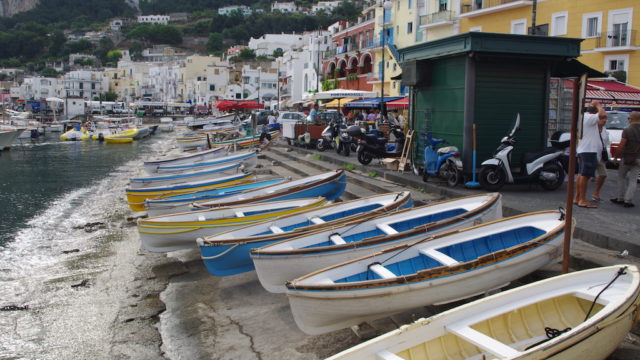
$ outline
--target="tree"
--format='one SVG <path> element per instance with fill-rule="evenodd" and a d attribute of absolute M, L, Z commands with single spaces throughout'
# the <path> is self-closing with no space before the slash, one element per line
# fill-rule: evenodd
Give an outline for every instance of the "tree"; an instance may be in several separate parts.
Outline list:
<path fill-rule="evenodd" d="M 139 42 L 133 42 L 129 48 L 129 52 L 132 59 L 132 60 L 137 61 L 143 59 L 142 55 L 143 47 L 141 43 Z"/>
<path fill-rule="evenodd" d="M 56 70 L 50 67 L 45 67 L 41 72 L 40 70 L 40 75 L 46 77 L 57 77 L 59 74 Z"/>
<path fill-rule="evenodd" d="M 239 51 L 237 58 L 240 60 L 246 61 L 255 60 L 256 56 L 256 55 L 254 50 L 249 48 L 244 48 Z"/>
<path fill-rule="evenodd" d="M 220 51 L 224 49 L 224 40 L 222 34 L 218 33 L 210 33 L 209 36 L 207 44 L 207 51 L 211 53 L 215 53 Z"/>
<path fill-rule="evenodd" d="M 129 39 L 136 39 L 157 44 L 164 44 L 177 45 L 182 43 L 182 36 L 180 32 L 176 27 L 168 25 L 161 25 L 145 25 L 139 26 L 127 33 L 126 36 Z"/>
<path fill-rule="evenodd" d="M 123 57 L 121 50 L 116 49 L 108 52 L 106 56 L 106 65 L 114 67 L 117 66 L 118 61 Z"/>
<path fill-rule="evenodd" d="M 273 57 L 276 58 L 281 57 L 285 54 L 284 53 L 283 49 L 279 48 L 276 48 L 273 52 Z"/>

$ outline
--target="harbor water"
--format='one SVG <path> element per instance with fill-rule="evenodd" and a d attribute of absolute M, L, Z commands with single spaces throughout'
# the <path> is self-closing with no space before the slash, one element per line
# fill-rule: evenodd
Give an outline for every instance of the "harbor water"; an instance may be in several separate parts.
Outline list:
<path fill-rule="evenodd" d="M 138 244 L 129 250 L 127 240 L 136 230 L 125 219 L 130 215 L 123 191 L 129 177 L 140 174 L 140 160 L 155 155 L 155 149 L 167 149 L 167 139 L 159 136 L 128 144 L 107 144 L 94 141 L 74 142 L 59 141 L 56 133 L 36 140 L 24 140 L 9 151 L 0 152 L 0 359 L 28 358 L 49 359 L 80 358 L 106 358 L 111 335 L 105 332 L 106 327 L 94 325 L 112 321 L 117 310 L 117 296 L 120 289 L 119 283 L 125 283 L 128 269 L 135 260 Z M 113 278 L 102 287 L 93 286 L 100 275 Z M 123 266 L 113 266 L 114 261 Z"/>

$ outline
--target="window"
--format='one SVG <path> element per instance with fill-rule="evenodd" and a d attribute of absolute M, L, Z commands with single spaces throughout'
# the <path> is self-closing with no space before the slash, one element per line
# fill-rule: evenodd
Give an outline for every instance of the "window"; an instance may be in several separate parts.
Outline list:
<path fill-rule="evenodd" d="M 623 55 L 613 55 L 605 56 L 604 68 L 606 72 L 623 71 L 627 71 L 627 66 L 629 62 L 629 57 L 628 53 Z"/>
<path fill-rule="evenodd" d="M 511 34 L 526 34 L 527 27 L 526 24 L 526 19 L 518 19 L 520 20 L 515 20 L 511 21 Z"/>
<path fill-rule="evenodd" d="M 565 10 L 565 12 L 561 12 L 552 14 L 551 31 L 551 35 L 554 36 L 567 35 L 567 30 L 568 14 Z"/>
<path fill-rule="evenodd" d="M 413 24 L 412 22 L 408 22 L 407 25 L 407 34 L 411 34 L 413 30 Z"/>
<path fill-rule="evenodd" d="M 439 0 L 439 12 L 446 11 L 447 11 L 447 4 L 448 0 Z"/>
<path fill-rule="evenodd" d="M 633 9 L 621 9 L 609 11 L 607 42 L 607 47 L 629 46 L 631 23 Z"/>
<path fill-rule="evenodd" d="M 215 84 L 210 84 L 209 87 L 209 91 L 215 91 Z"/>
<path fill-rule="evenodd" d="M 408 9 L 411 9 L 412 7 L 412 0 L 408 0 Z"/>
<path fill-rule="evenodd" d="M 601 33 L 602 13 L 601 12 L 597 13 L 583 14 L 582 25 L 582 37 L 585 38 L 599 37 Z"/>

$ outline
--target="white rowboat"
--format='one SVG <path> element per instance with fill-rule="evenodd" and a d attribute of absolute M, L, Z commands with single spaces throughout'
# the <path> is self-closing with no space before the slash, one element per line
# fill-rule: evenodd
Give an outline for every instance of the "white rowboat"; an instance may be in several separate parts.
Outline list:
<path fill-rule="evenodd" d="M 565 274 L 526 285 L 469 303 L 428 318 L 420 320 L 346 350 L 327 359 L 334 360 L 469 359 L 563 359 L 598 360 L 607 358 L 637 323 L 640 303 L 640 276 L 637 267 L 632 265 L 616 265 Z"/>

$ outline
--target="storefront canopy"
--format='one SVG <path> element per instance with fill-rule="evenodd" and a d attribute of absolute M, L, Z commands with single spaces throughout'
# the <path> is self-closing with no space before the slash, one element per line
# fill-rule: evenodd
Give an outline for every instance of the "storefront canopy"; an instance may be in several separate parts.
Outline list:
<path fill-rule="evenodd" d="M 608 79 L 606 80 L 589 80 L 586 92 L 585 102 L 588 103 L 594 100 L 600 101 L 603 105 L 608 106 L 617 105 L 640 106 L 640 89 L 633 87 L 617 81 Z"/>
<path fill-rule="evenodd" d="M 352 101 L 345 105 L 346 108 L 376 108 L 380 106 L 381 98 L 376 97 L 374 98 L 369 98 L 360 100 Z M 384 97 L 382 102 L 386 103 L 397 100 L 402 99 L 402 97 Z"/>
<path fill-rule="evenodd" d="M 323 106 L 327 108 L 336 108 L 341 107 L 350 102 L 354 101 L 354 99 L 349 98 L 345 98 L 343 99 L 335 99 L 322 105 Z"/>
<path fill-rule="evenodd" d="M 404 97 L 393 101 L 387 102 L 386 107 L 389 109 L 409 108 L 409 99 L 408 97 Z"/>
<path fill-rule="evenodd" d="M 363 98 L 372 97 L 376 95 L 376 93 L 371 91 L 356 90 L 346 89 L 335 89 L 327 91 L 320 92 L 313 95 L 313 98 L 316 100 L 335 99 L 346 98 Z"/>

